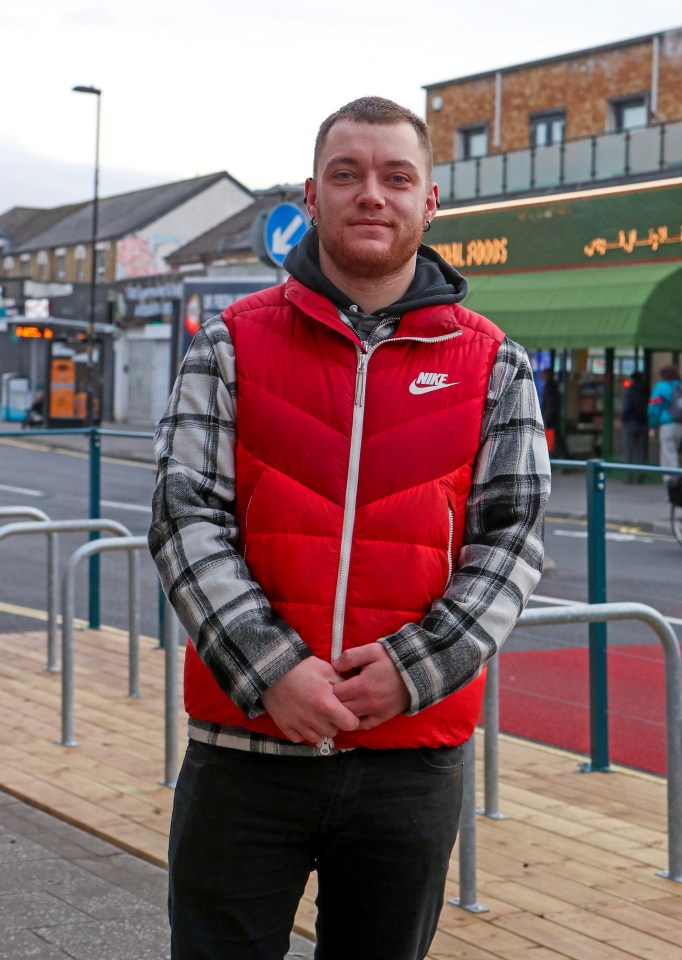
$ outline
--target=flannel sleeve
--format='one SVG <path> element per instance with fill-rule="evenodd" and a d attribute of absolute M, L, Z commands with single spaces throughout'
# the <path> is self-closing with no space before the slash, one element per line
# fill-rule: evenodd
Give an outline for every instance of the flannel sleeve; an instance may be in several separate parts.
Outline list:
<path fill-rule="evenodd" d="M 407 624 L 393 634 L 380 640 L 396 665 L 410 693 L 411 703 L 406 713 L 413 714 L 437 702 L 474 679 L 507 638 L 541 576 L 543 557 L 544 510 L 550 488 L 550 468 L 546 441 L 532 374 L 524 349 L 507 338 L 500 346 L 491 374 L 485 406 L 481 441 L 468 500 L 464 541 L 457 567 L 442 598 L 435 601 L 425 618 L 418 624 Z"/>
<path fill-rule="evenodd" d="M 251 719 L 264 711 L 260 695 L 281 676 L 312 653 L 298 634 L 274 613 L 260 585 L 254 581 L 238 549 L 239 531 L 234 514 L 237 387 L 234 347 L 226 324 L 219 315 L 206 322 L 199 330 L 185 358 L 154 439 L 158 468 L 148 540 L 165 592 L 201 657 L 223 690 Z"/>

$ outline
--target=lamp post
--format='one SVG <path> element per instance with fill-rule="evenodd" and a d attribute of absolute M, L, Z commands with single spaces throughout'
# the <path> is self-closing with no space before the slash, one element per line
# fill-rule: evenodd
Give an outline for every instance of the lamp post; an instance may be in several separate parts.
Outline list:
<path fill-rule="evenodd" d="M 101 90 L 93 86 L 73 86 L 72 91 L 96 96 L 97 100 L 96 123 L 96 138 L 92 227 L 92 242 L 90 292 L 90 305 L 88 319 L 86 325 L 87 377 L 86 416 L 86 426 L 91 427 L 94 419 L 93 415 L 95 384 L 93 356 L 96 308 L 97 258 L 98 208 L 99 170 L 100 116 Z"/>
<path fill-rule="evenodd" d="M 97 99 L 93 213 L 92 222 L 92 243 L 89 316 L 86 325 L 86 355 L 87 359 L 86 380 L 86 400 L 85 425 L 89 428 L 93 427 L 94 414 L 95 370 L 93 359 L 96 306 L 98 210 L 100 117 L 101 90 L 93 86 L 78 85 L 72 88 L 73 92 L 95 95 Z M 100 629 L 100 588 L 101 584 L 99 554 L 93 554 L 89 561 L 89 624 L 91 629 Z M 90 494 L 90 515 L 94 520 L 100 517 L 99 480 L 93 485 L 91 475 Z M 91 462 L 94 456 L 99 457 L 100 438 L 97 431 L 91 430 L 90 442 Z M 94 531 L 89 534 L 89 540 L 97 539 L 100 533 Z"/>

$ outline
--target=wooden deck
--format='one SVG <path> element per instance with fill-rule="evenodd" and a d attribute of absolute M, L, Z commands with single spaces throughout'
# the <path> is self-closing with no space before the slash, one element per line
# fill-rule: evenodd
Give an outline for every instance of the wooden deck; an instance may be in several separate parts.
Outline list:
<path fill-rule="evenodd" d="M 622 770 L 606 774 L 578 775 L 576 756 L 505 737 L 501 741 L 500 810 L 510 818 L 499 821 L 478 818 L 478 902 L 491 910 L 476 915 L 446 904 L 429 958 L 467 960 L 613 960 L 636 957 L 648 960 L 678 960 L 682 955 L 682 885 L 655 876 L 667 867 L 665 783 L 657 778 Z M 76 631 L 76 749 L 59 746 L 61 689 L 60 675 L 45 672 L 45 632 L 0 636 L 0 787 L 155 863 L 164 865 L 172 791 L 161 785 L 164 770 L 163 691 L 163 652 L 144 638 L 141 645 L 141 700 L 127 699 L 127 637 L 112 632 Z M 297 930 L 312 937 L 315 916 L 313 879 L 297 916 Z M 455 851 L 446 895 L 458 896 L 458 864 Z M 184 716 L 182 712 L 177 737 L 184 742 Z"/>

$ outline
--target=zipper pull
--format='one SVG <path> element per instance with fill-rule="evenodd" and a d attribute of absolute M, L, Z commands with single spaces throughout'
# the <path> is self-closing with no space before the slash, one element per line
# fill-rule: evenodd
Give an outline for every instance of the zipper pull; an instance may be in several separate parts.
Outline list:
<path fill-rule="evenodd" d="M 331 749 L 334 745 L 332 738 L 324 737 L 318 742 L 317 746 L 319 753 L 323 756 L 327 756 L 331 754 Z"/>
<path fill-rule="evenodd" d="M 359 407 L 363 406 L 364 400 L 365 386 L 366 370 L 368 359 L 368 354 L 362 353 L 359 354 L 356 381 L 355 405 Z"/>

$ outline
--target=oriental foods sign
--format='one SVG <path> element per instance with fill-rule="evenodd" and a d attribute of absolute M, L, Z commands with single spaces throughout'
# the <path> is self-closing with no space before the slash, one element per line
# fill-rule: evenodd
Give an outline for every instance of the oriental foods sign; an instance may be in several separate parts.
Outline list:
<path fill-rule="evenodd" d="M 447 262 L 468 274 L 585 266 L 596 263 L 623 264 L 679 260 L 682 253 L 682 183 L 681 179 L 570 194 L 440 210 L 423 242 L 433 247 Z"/>
<path fill-rule="evenodd" d="M 495 238 L 477 239 L 447 243 L 433 244 L 433 248 L 452 266 L 457 268 L 471 266 L 494 266 L 503 265 L 507 262 L 508 254 L 508 237 L 497 237 Z"/>

